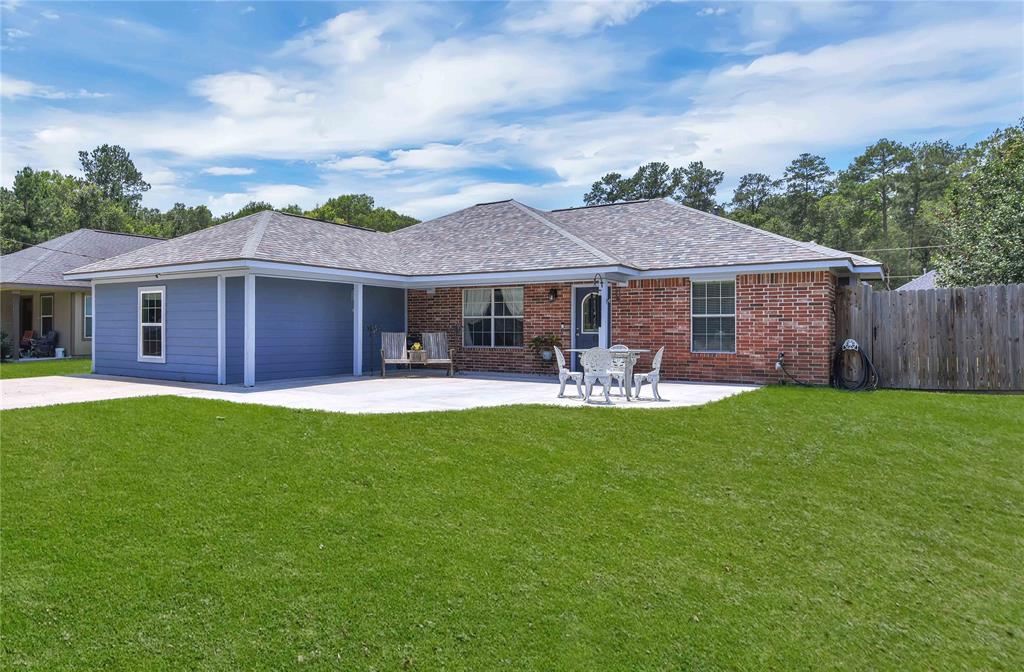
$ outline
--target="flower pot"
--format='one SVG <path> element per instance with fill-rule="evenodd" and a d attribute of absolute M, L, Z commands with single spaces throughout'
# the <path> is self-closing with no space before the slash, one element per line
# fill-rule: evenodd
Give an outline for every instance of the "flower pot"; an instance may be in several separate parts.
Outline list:
<path fill-rule="evenodd" d="M 540 354 L 543 360 L 547 362 L 551 361 L 553 356 L 553 350 L 541 350 Z"/>
<path fill-rule="evenodd" d="M 416 363 L 425 363 L 427 360 L 427 355 L 426 351 L 421 350 L 417 351 L 413 350 L 409 353 L 411 362 Z"/>

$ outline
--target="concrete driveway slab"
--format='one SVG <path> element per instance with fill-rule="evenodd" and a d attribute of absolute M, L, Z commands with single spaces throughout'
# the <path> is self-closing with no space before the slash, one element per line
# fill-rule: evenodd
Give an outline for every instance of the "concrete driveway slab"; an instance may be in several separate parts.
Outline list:
<path fill-rule="evenodd" d="M 27 378 L 0 381 L 0 408 L 9 409 L 158 395 L 170 395 L 344 413 L 389 413 L 458 410 L 481 407 L 527 404 L 541 404 L 568 407 L 594 406 L 619 409 L 664 408 L 699 405 L 751 390 L 757 386 L 743 385 L 662 382 L 659 387 L 664 401 L 655 401 L 649 397 L 630 401 L 613 394 L 611 405 L 587 404 L 576 398 L 557 398 L 558 383 L 554 378 L 470 375 L 460 375 L 452 378 L 424 375 L 381 378 L 361 377 L 337 377 L 267 382 L 250 389 L 239 385 L 220 386 L 89 375 Z"/>

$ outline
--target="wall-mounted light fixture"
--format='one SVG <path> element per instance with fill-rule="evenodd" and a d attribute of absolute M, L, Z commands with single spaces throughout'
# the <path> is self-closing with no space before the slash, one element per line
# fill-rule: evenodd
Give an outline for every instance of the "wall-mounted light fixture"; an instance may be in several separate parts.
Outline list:
<path fill-rule="evenodd" d="M 548 298 L 549 302 L 554 302 L 557 298 L 558 292 L 557 288 L 550 288 L 548 294 Z"/>

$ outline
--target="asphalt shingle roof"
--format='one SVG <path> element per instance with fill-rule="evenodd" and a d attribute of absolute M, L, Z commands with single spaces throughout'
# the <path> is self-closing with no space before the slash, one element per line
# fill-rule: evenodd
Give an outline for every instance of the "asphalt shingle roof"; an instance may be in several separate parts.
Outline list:
<path fill-rule="evenodd" d="M 155 267 L 202 262 L 250 259 L 405 275 L 433 275 L 626 265 L 640 270 L 801 261 L 849 260 L 855 265 L 876 265 L 872 260 L 811 243 L 803 243 L 673 203 L 654 200 L 546 212 L 509 200 L 477 205 L 391 233 L 383 233 L 271 211 L 265 211 L 77 269 L 82 273 Z"/>
<path fill-rule="evenodd" d="M 937 270 L 931 270 L 911 280 L 898 288 L 897 291 L 909 291 L 933 289 L 937 287 Z"/>
<path fill-rule="evenodd" d="M 90 286 L 87 281 L 64 280 L 64 273 L 81 266 L 161 242 L 158 238 L 89 229 L 80 229 L 36 245 L 0 257 L 0 284 L 81 287 Z"/>

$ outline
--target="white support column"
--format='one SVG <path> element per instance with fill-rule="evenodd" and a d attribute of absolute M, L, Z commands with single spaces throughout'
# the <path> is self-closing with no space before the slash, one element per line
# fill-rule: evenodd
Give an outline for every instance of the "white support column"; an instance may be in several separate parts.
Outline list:
<path fill-rule="evenodd" d="M 610 284 L 606 281 L 602 283 L 600 288 L 601 292 L 602 307 L 601 314 L 601 325 L 599 337 L 599 346 L 603 348 L 610 348 L 610 314 L 611 310 L 610 299 Z"/>
<path fill-rule="evenodd" d="M 92 330 L 92 338 L 90 346 L 91 370 L 92 374 L 96 372 L 96 353 L 98 341 L 98 336 L 97 303 L 96 282 L 94 279 L 91 283 L 90 293 L 92 304 L 92 317 L 93 321 Z M 138 315 L 135 319 L 139 319 Z"/>
<path fill-rule="evenodd" d="M 362 375 L 363 340 L 363 283 L 353 283 L 353 375 L 359 376 Z"/>
<path fill-rule="evenodd" d="M 244 365 L 243 382 L 245 386 L 252 387 L 255 383 L 255 364 L 256 326 L 255 322 L 256 306 L 255 296 L 256 286 L 256 276 L 248 272 L 244 277 L 244 337 Z"/>
<path fill-rule="evenodd" d="M 216 279 L 217 285 L 217 382 L 220 386 L 226 383 L 226 280 L 224 274 L 219 274 Z"/>

